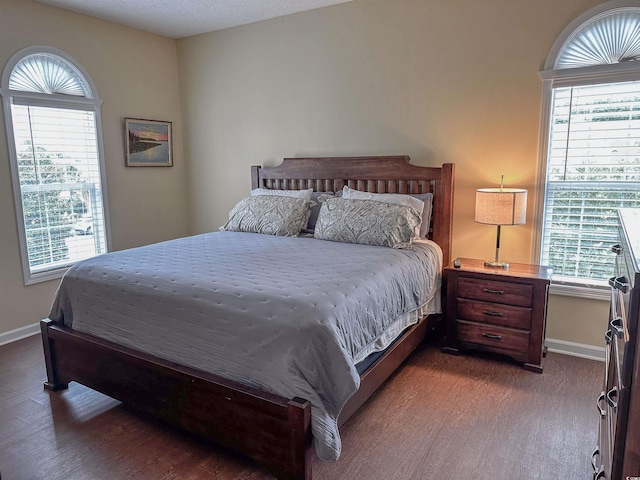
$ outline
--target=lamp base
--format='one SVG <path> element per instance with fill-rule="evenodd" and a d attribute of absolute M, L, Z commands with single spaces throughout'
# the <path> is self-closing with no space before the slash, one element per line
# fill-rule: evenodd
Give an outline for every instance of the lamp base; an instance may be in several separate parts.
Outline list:
<path fill-rule="evenodd" d="M 510 265 L 506 262 L 494 261 L 485 261 L 484 264 L 485 267 L 494 268 L 496 268 L 509 269 Z"/>

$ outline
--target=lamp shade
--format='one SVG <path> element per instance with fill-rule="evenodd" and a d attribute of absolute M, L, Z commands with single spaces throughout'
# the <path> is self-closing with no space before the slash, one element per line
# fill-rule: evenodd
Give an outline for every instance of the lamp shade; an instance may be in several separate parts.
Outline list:
<path fill-rule="evenodd" d="M 522 189 L 502 188 L 477 189 L 476 195 L 475 222 L 494 225 L 521 225 L 526 223 L 527 190 Z"/>

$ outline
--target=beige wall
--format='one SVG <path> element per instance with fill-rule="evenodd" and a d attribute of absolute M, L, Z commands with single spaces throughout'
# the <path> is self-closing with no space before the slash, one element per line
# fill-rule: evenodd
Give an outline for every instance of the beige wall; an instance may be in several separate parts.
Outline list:
<path fill-rule="evenodd" d="M 547 338 L 603 347 L 604 343 L 604 334 L 609 316 L 609 302 L 605 301 L 556 295 L 550 295 L 548 307 L 548 313 Z"/>
<path fill-rule="evenodd" d="M 575 17 L 597 4 L 598 0 L 547 0 L 525 1 L 499 0 L 358 0 L 349 3 L 177 41 L 185 138 L 185 155 L 189 158 L 190 218 L 193 233 L 213 230 L 223 224 L 230 208 L 250 190 L 249 165 L 256 164 L 274 165 L 287 156 L 315 155 L 410 154 L 414 162 L 425 166 L 455 161 L 457 169 L 453 243 L 453 256 L 488 258 L 494 256 L 495 228 L 474 223 L 474 189 L 497 185 L 503 173 L 507 186 L 528 188 L 530 195 L 527 226 L 503 228 L 502 258 L 527 263 L 532 257 L 532 220 L 535 195 L 542 81 L 537 76 L 556 37 Z M 553 296 L 549 311 L 549 336 L 561 340 L 600 345 L 607 312 L 606 302 L 584 302 L 580 299 Z M 574 308 L 588 303 L 592 308 Z"/>
<path fill-rule="evenodd" d="M 188 234 L 186 169 L 182 151 L 182 133 L 180 112 L 176 41 L 26 0 L 0 0 L 0 69 L 19 49 L 34 45 L 45 45 L 61 49 L 77 60 L 90 74 L 103 101 L 102 118 L 113 249 L 120 249 L 181 236 Z M 0 114 L 0 239 L 0 334 L 34 323 L 47 316 L 58 281 L 52 281 L 24 287 L 21 267 L 4 122 Z M 123 117 L 158 119 L 174 122 L 174 168 L 128 168 L 124 166 Z"/>
<path fill-rule="evenodd" d="M 101 98 L 113 247 L 120 249 L 218 228 L 225 221 L 228 210 L 250 190 L 249 165 L 256 164 L 276 165 L 285 156 L 316 155 L 410 154 L 416 164 L 457 163 L 453 255 L 484 258 L 492 257 L 495 229 L 473 222 L 474 189 L 497 184 L 502 173 L 508 186 L 527 188 L 530 192 L 528 225 L 503 229 L 503 259 L 528 262 L 532 253 L 532 221 L 536 173 L 541 84 L 537 75 L 555 38 L 570 21 L 600 1 L 594 0 L 539 0 L 535 2 L 499 0 L 363 0 L 180 40 L 176 41 L 25 0 L 0 0 L 0 66 L 20 48 L 41 44 L 58 48 L 73 56 L 92 76 Z M 0 118 L 0 327 L 1 334 L 35 322 L 47 314 L 57 281 L 24 287 L 22 279 L 4 126 Z M 126 169 L 123 160 L 122 117 L 173 120 L 175 167 Z M 548 337 L 600 346 L 607 303 L 555 296 L 550 299 Z"/>

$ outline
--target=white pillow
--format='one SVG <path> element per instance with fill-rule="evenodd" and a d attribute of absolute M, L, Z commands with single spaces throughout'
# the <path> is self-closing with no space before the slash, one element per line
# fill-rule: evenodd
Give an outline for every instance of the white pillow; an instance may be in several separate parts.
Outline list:
<path fill-rule="evenodd" d="M 251 196 L 270 195 L 283 196 L 287 197 L 302 198 L 308 201 L 311 200 L 311 194 L 313 191 L 313 189 L 298 190 L 284 190 L 261 188 L 257 188 L 251 191 Z"/>
<path fill-rule="evenodd" d="M 370 200 L 393 204 L 404 205 L 413 209 L 422 217 L 424 205 L 423 201 L 409 195 L 402 194 L 386 193 L 382 194 L 366 192 L 352 189 L 344 185 L 343 190 L 343 198 L 347 199 Z M 417 227 L 416 234 L 419 238 L 421 223 Z"/>

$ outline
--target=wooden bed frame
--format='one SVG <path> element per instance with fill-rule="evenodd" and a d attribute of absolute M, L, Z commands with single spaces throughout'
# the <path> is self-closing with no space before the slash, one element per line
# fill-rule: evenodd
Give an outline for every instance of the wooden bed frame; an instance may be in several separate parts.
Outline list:
<path fill-rule="evenodd" d="M 299 398 L 287 399 L 205 372 L 191 368 L 75 331 L 46 319 L 40 322 L 47 374 L 46 389 L 53 391 L 67 388 L 69 382 L 75 381 L 210 440 L 244 454 L 271 470 L 281 479 L 311 480 L 312 444 L 310 402 Z M 344 185 L 361 190 L 384 193 L 434 193 L 430 237 L 442 247 L 445 266 L 450 259 L 451 230 L 454 172 L 454 164 L 444 164 L 441 168 L 412 166 L 407 156 L 382 157 L 344 157 L 285 159 L 281 165 L 271 168 L 252 167 L 252 187 L 295 189 L 313 188 L 317 191 L 340 191 Z M 412 327 L 361 375 L 361 386 L 342 411 L 338 424 L 342 425 L 382 384 L 419 344 L 434 326 L 439 316 L 431 315 Z"/>

